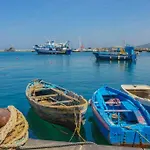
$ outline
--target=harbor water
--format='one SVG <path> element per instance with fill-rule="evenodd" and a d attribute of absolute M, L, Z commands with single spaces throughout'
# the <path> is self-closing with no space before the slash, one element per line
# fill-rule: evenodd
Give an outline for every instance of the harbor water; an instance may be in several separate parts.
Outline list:
<path fill-rule="evenodd" d="M 9 105 L 13 105 L 17 108 L 26 116 L 29 126 L 30 138 L 50 140 L 61 141 L 69 141 L 72 135 L 71 131 L 65 128 L 52 124 L 50 124 L 40 119 L 34 112 L 30 106 L 25 96 L 25 90 L 28 83 L 35 78 L 39 78 L 52 83 L 57 84 L 63 87 L 83 96 L 88 100 L 92 97 L 93 92 L 99 88 L 103 85 L 107 85 L 119 89 L 121 84 L 150 84 L 150 71 L 149 67 L 150 57 L 150 53 L 144 52 L 140 53 L 138 57 L 136 62 L 119 61 L 99 61 L 97 62 L 94 56 L 91 52 L 72 53 L 70 56 L 66 55 L 37 55 L 36 53 L 26 52 L 2 52 L 0 55 L 0 102 L 1 100 L 0 107 L 6 107 Z M 82 128 L 81 133 L 85 140 L 90 141 L 96 142 L 98 144 L 104 144 L 108 145 L 107 141 L 103 137 L 99 132 L 95 123 L 92 117 L 92 112 L 89 107 L 86 116 L 86 122 Z M 74 137 L 73 141 L 79 141 L 78 137 Z"/>

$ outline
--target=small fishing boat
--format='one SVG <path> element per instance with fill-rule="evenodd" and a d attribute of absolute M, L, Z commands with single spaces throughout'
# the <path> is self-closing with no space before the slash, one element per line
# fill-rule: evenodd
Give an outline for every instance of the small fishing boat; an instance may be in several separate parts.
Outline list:
<path fill-rule="evenodd" d="M 48 83 L 42 80 L 38 79 L 37 79 L 33 81 L 32 81 L 27 85 L 26 92 L 26 96 L 29 101 L 30 104 L 38 115 L 44 120 L 48 122 L 56 124 L 61 125 L 70 129 L 73 130 L 76 128 L 80 129 L 81 126 L 84 120 L 84 115 L 86 112 L 88 104 L 86 100 L 83 97 L 76 94 L 72 92 L 54 84 Z"/>
<path fill-rule="evenodd" d="M 141 103 L 148 111 L 149 113 L 150 111 L 150 86 L 148 85 L 121 85 L 121 89 L 125 92 L 133 97 Z"/>
<path fill-rule="evenodd" d="M 127 94 L 113 88 L 105 86 L 96 91 L 93 95 L 90 103 L 92 108 L 94 118 L 97 124 L 100 131 L 108 141 L 111 144 L 115 145 L 134 146 L 140 146 L 138 147 L 146 146 L 150 146 L 150 116 L 146 109 L 137 101 L 133 98 Z"/>
<path fill-rule="evenodd" d="M 134 51 L 134 47 L 132 46 L 128 46 L 128 45 L 123 49 L 124 48 L 119 48 L 117 52 L 109 51 L 94 51 L 93 54 L 95 55 L 96 59 L 101 60 L 136 60 L 136 53 Z"/>

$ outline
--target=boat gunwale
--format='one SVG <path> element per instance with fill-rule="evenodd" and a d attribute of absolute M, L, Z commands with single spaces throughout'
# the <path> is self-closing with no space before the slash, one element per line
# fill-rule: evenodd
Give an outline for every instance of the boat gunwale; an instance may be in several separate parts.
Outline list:
<path fill-rule="evenodd" d="M 125 92 L 134 97 L 135 98 L 141 99 L 145 101 L 150 101 L 150 99 L 148 98 L 143 98 L 138 96 L 134 94 L 133 94 L 126 89 L 125 88 L 124 86 L 128 86 L 126 85 L 121 85 L 121 87 L 124 91 Z M 139 86 L 141 85 L 137 85 L 135 86 Z M 138 90 L 140 90 L 139 88 Z M 147 85 L 146 84 L 146 86 L 147 86 Z M 150 91 L 150 88 L 149 89 Z M 136 89 L 135 88 L 135 90 L 136 90 Z"/>
<path fill-rule="evenodd" d="M 29 91 L 29 86 L 32 84 L 30 83 L 29 83 L 26 88 L 26 91 L 25 91 L 27 99 L 30 101 L 32 101 L 38 105 L 49 108 L 61 108 L 66 109 L 77 108 L 81 107 L 85 108 L 80 111 L 82 112 L 82 110 L 85 110 L 83 112 L 87 110 L 88 104 L 87 100 L 83 97 L 82 98 L 82 99 L 84 103 L 82 104 L 81 104 L 70 106 L 55 105 L 48 105 L 50 106 L 46 105 L 45 105 L 38 103 L 39 102 L 33 99 L 33 98 L 28 95 Z M 50 84 L 52 83 L 45 82 L 45 83 Z M 64 90 L 66 89 L 62 88 L 60 88 Z M 58 88 L 59 86 L 56 85 Z M 76 94 L 79 96 L 81 95 Z M 75 94 L 74 91 L 73 93 Z M 54 85 L 56 84 L 52 84 Z"/>

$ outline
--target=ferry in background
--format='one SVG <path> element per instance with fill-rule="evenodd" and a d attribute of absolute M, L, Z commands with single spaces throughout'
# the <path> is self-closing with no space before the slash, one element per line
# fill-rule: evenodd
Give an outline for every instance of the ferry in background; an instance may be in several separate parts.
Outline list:
<path fill-rule="evenodd" d="M 53 41 L 48 41 L 43 45 L 37 45 L 33 46 L 33 49 L 39 54 L 63 54 L 70 55 L 72 50 L 71 50 L 69 45 L 69 41 L 68 41 L 64 43 L 56 43 Z"/>

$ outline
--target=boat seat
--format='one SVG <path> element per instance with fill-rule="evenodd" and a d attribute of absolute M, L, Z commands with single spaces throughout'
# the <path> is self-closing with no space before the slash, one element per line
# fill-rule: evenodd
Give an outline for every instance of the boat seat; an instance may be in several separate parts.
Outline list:
<path fill-rule="evenodd" d="M 59 104 L 59 103 L 62 104 L 62 103 L 65 104 L 65 103 L 74 102 L 71 100 L 64 100 L 66 101 L 61 101 L 53 102 L 52 105 Z"/>
<path fill-rule="evenodd" d="M 64 95 L 63 96 L 69 99 L 71 99 L 75 101 L 80 102 L 82 100 L 78 100 L 78 99 L 65 94 L 63 94 L 65 93 L 58 90 L 54 89 L 52 90 L 56 92 L 60 95 Z"/>
<path fill-rule="evenodd" d="M 36 96 L 35 97 L 40 98 L 44 97 L 42 98 L 46 97 L 45 98 L 47 97 L 56 96 L 59 94 L 48 94 L 50 95 L 46 95 Z"/>
<path fill-rule="evenodd" d="M 104 103 L 108 104 L 116 104 L 116 102 L 115 102 L 114 102 L 109 101 Z M 121 104 L 121 102 L 118 102 L 118 104 Z"/>
<path fill-rule="evenodd" d="M 106 112 L 132 112 L 132 110 L 103 110 Z"/>

